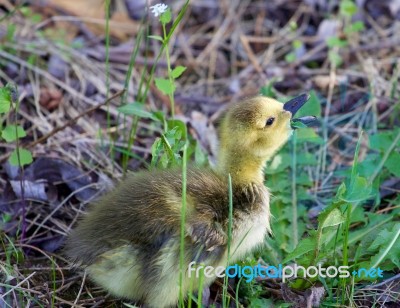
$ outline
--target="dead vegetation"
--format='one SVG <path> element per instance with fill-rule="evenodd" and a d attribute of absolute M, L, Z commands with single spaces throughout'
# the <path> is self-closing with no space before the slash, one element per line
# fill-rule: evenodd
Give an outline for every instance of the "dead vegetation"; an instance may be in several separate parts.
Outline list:
<path fill-rule="evenodd" d="M 122 118 L 117 109 L 124 95 L 129 103 L 138 99 L 137 94 L 147 81 L 153 64 L 156 76 L 166 76 L 166 59 L 157 59 L 161 46 L 156 40 L 142 40 L 139 46 L 132 75 L 125 93 L 122 94 L 131 56 L 142 28 L 145 34 L 159 35 L 161 31 L 158 20 L 147 14 L 147 1 L 112 1 L 109 24 L 110 46 L 106 47 L 105 2 L 100 0 L 70 1 L 55 0 L 25 1 L 0 0 L 0 86 L 10 82 L 17 84 L 21 103 L 18 115 L 11 113 L 3 120 L 9 122 L 16 117 L 28 134 L 21 142 L 33 152 L 35 161 L 22 171 L 7 164 L 7 157 L 16 144 L 0 143 L 0 214 L 2 212 L 0 262 L 0 307 L 25 307 L 47 306 L 102 307 L 121 306 L 122 302 L 115 300 L 87 281 L 80 271 L 73 270 L 60 252 L 66 235 L 92 199 L 111 188 L 123 175 L 121 151 L 111 151 L 111 144 L 120 149 L 128 149 L 127 129 L 135 119 Z M 197 139 L 213 161 L 216 149 L 216 120 L 223 111 L 226 104 L 258 93 L 263 86 L 280 98 L 314 90 L 323 98 L 323 119 L 328 128 L 323 135 L 330 160 L 322 163 L 312 192 L 332 194 L 338 182 L 332 175 L 334 171 L 351 164 L 360 128 L 368 126 L 371 132 L 398 126 L 400 87 L 398 83 L 400 71 L 400 1 L 357 1 L 359 10 L 352 20 L 362 21 L 365 28 L 348 36 L 345 32 L 346 21 L 338 17 L 339 1 L 257 1 L 193 0 L 170 42 L 171 63 L 188 67 L 180 79 L 175 95 L 177 117 L 187 122 L 192 136 Z M 129 160 L 128 168 L 134 171 L 145 167 L 151 159 L 151 147 L 161 128 L 141 118 L 134 143 L 128 150 L 136 155 Z M 398 277 L 385 284 L 367 286 L 356 293 L 354 305 L 369 306 L 373 303 L 398 303 L 399 286 Z M 169 113 L 169 99 L 151 84 L 145 102 L 148 109 Z M 399 193 L 400 178 L 391 177 L 380 186 L 381 198 L 392 198 Z M 328 46 L 326 38 L 334 36 L 347 41 L 346 46 Z M 207 301 L 211 304 L 218 301 L 219 287 L 215 284 Z M 177 15 L 185 1 L 166 1 L 172 6 L 173 16 Z M 398 295 L 388 300 L 387 289 Z M 367 139 L 361 150 L 361 157 L 365 156 Z M 114 93 L 118 93 L 111 103 L 105 103 Z M 282 299 L 282 289 L 272 295 Z M 321 210 L 318 205 L 309 212 Z M 380 296 L 371 296 L 371 290 Z M 389 201 L 390 206 L 399 206 Z"/>

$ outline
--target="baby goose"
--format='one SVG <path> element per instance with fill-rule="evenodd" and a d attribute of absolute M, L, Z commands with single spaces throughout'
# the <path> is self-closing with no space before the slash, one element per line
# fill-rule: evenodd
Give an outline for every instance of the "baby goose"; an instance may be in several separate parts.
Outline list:
<path fill-rule="evenodd" d="M 181 198 L 182 186 L 181 169 L 173 169 L 138 173 L 129 177 L 112 192 L 103 197 L 91 207 L 67 240 L 66 253 L 73 261 L 86 266 L 88 275 L 92 280 L 116 296 L 141 302 L 151 307 L 171 307 L 177 305 L 179 294 Z M 270 229 L 269 193 L 264 184 L 263 169 L 266 162 L 286 143 L 292 132 L 291 117 L 308 99 L 308 95 L 302 95 L 284 104 L 270 98 L 259 96 L 230 106 L 221 125 L 219 162 L 216 170 L 190 167 L 187 172 L 187 197 L 185 251 L 185 274 L 182 286 L 185 292 L 189 289 L 188 265 L 193 261 L 214 267 L 227 266 L 228 218 L 229 214 L 228 187 L 228 174 L 232 176 L 233 205 L 232 236 L 230 262 L 234 262 L 261 244 Z M 314 120 L 311 116 L 298 120 L 310 125 Z M 216 277 L 206 278 L 204 285 L 209 286 Z M 197 279 L 193 284 L 193 291 L 199 288 Z"/>

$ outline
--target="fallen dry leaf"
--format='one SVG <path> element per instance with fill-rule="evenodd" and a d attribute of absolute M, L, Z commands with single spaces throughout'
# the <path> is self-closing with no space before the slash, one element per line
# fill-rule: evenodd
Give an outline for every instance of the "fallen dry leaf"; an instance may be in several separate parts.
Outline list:
<path fill-rule="evenodd" d="M 104 35 L 106 23 L 105 20 L 105 0 L 85 0 L 79 1 L 79 6 L 75 1 L 63 0 L 49 0 L 50 5 L 57 7 L 71 14 L 71 15 L 79 17 L 78 20 L 82 19 L 90 30 L 97 35 Z M 111 17 L 110 20 L 110 35 L 120 40 L 125 40 L 137 33 L 139 27 L 139 23 L 130 19 L 124 0 L 114 0 L 110 6 L 110 10 L 115 6 L 116 10 L 110 12 Z M 71 23 L 62 22 L 59 26 L 64 28 L 68 34 L 71 30 Z"/>

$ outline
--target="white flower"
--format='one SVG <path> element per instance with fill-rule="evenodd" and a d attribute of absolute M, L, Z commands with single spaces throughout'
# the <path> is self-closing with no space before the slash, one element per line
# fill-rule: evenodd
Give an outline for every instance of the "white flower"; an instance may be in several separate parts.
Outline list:
<path fill-rule="evenodd" d="M 155 5 L 150 7 L 150 10 L 151 8 L 153 15 L 154 13 L 155 17 L 157 17 L 162 14 L 167 10 L 168 6 L 168 5 L 161 3 Z"/>

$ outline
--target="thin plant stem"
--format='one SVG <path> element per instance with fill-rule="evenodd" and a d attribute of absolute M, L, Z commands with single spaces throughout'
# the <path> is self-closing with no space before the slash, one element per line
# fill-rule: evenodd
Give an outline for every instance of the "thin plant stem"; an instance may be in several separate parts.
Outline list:
<path fill-rule="evenodd" d="M 180 289 L 179 294 L 180 306 L 184 305 L 184 290 L 183 285 L 184 287 L 185 264 L 185 247 L 184 243 L 185 237 L 186 212 L 186 207 L 187 203 L 186 199 L 187 179 L 187 142 L 183 148 L 182 167 L 182 198 L 181 217 L 180 240 L 180 264 L 179 287 Z"/>
<path fill-rule="evenodd" d="M 296 180 L 296 176 L 297 170 L 296 166 L 297 162 L 297 158 L 296 153 L 297 149 L 297 134 L 294 130 L 292 142 L 293 146 L 292 159 L 292 184 L 291 182 L 292 190 L 292 219 L 293 241 L 293 248 L 297 247 L 298 241 L 298 226 L 297 221 L 298 217 L 297 208 L 297 201 Z"/>
<path fill-rule="evenodd" d="M 174 85 L 174 78 L 173 80 L 172 74 L 170 58 L 168 46 L 169 40 L 167 40 L 166 27 L 164 23 L 162 25 L 164 38 L 165 50 L 166 59 L 167 63 L 168 77 L 171 85 Z M 170 100 L 171 106 L 171 118 L 173 119 L 175 116 L 175 111 L 174 92 L 174 86 L 173 87 L 173 91 L 168 95 Z"/>
<path fill-rule="evenodd" d="M 131 55 L 127 74 L 125 79 L 124 86 L 125 92 L 121 99 L 121 104 L 126 104 L 129 85 L 129 82 L 131 78 L 133 69 L 137 55 L 139 51 L 140 44 L 143 36 L 143 28 L 142 30 L 143 22 L 140 27 L 139 33 L 135 43 L 135 47 Z M 133 121 L 129 130 L 129 133 L 127 137 L 128 143 L 127 150 L 131 149 L 132 145 L 133 145 L 136 138 L 136 134 L 138 122 L 140 120 L 136 116 Z M 122 158 L 122 166 L 124 175 L 126 174 L 129 160 L 129 155 L 124 154 Z M 141 82 L 144 77 L 142 73 Z M 124 124 L 125 122 L 125 115 L 124 117 Z"/>
<path fill-rule="evenodd" d="M 350 203 L 347 204 L 346 211 L 346 222 L 344 228 L 343 254 L 343 265 L 346 266 L 348 265 L 348 248 L 349 236 L 350 228 L 351 216 L 353 209 L 353 205 Z M 357 176 L 358 164 L 358 159 L 363 132 L 361 131 L 356 147 L 354 156 L 352 169 L 351 173 L 350 188 L 350 192 L 354 185 Z M 342 281 L 342 304 L 345 304 L 346 286 L 347 279 L 343 278 Z M 354 204 L 357 207 L 358 202 Z"/>
<path fill-rule="evenodd" d="M 105 79 L 106 89 L 106 99 L 108 99 L 110 88 L 110 79 L 109 72 L 110 68 L 109 59 L 110 34 L 109 22 L 110 16 L 110 0 L 106 0 L 105 3 L 105 22 L 106 20 L 105 29 L 105 75 L 106 81 Z M 112 161 L 114 157 L 114 139 L 109 134 L 110 142 L 110 157 Z M 110 129 L 111 125 L 111 115 L 109 111 L 110 109 L 110 102 L 108 102 L 107 105 L 107 128 Z"/>
<path fill-rule="evenodd" d="M 231 251 L 232 229 L 233 222 L 232 224 L 233 218 L 233 200 L 232 183 L 232 179 L 230 173 L 228 176 L 228 187 L 229 205 L 228 226 L 228 233 L 227 254 L 227 265 L 228 267 L 230 263 Z M 227 302 L 229 298 L 228 298 L 227 294 L 228 288 L 228 278 L 226 274 L 224 278 L 223 293 L 223 307 L 227 307 L 229 303 Z"/>

